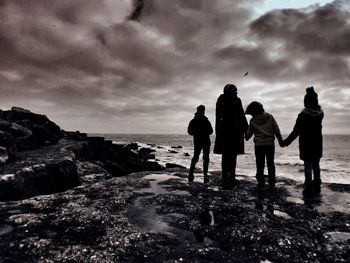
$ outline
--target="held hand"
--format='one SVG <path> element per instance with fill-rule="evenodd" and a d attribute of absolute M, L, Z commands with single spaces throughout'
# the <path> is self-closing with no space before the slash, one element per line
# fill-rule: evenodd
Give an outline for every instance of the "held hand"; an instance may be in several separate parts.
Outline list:
<path fill-rule="evenodd" d="M 286 147 L 287 146 L 284 141 L 283 139 L 280 139 L 278 140 L 280 147 Z"/>

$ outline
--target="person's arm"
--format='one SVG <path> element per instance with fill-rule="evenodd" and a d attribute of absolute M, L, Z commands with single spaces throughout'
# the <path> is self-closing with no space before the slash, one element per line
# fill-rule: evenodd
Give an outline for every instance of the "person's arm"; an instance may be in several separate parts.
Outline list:
<path fill-rule="evenodd" d="M 254 131 L 252 125 L 250 124 L 247 129 L 245 134 L 245 138 L 247 142 L 250 138 L 251 138 L 254 133 Z"/>
<path fill-rule="evenodd" d="M 213 133 L 213 129 L 211 124 L 209 120 L 208 120 L 207 124 L 208 122 L 208 135 L 211 135 Z"/>
<path fill-rule="evenodd" d="M 219 97 L 216 104 L 215 117 L 216 117 L 215 120 L 215 132 L 217 135 L 220 131 L 220 127 L 219 127 L 221 122 L 222 114 L 222 107 L 220 99 L 220 97 Z"/>
<path fill-rule="evenodd" d="M 194 125 L 193 120 L 191 120 L 188 126 L 188 127 L 187 131 L 189 135 L 193 136 L 194 134 L 194 126 L 193 128 Z"/>
<path fill-rule="evenodd" d="M 241 121 L 240 120 L 241 124 L 243 133 L 245 133 L 246 132 L 248 128 L 248 124 L 244 111 L 242 103 L 240 99 L 238 97 L 239 103 L 239 114 Z"/>
<path fill-rule="evenodd" d="M 274 117 L 272 115 L 272 122 L 274 135 L 275 135 L 278 141 L 280 146 L 283 147 L 284 147 L 284 143 L 279 127 Z"/>
<path fill-rule="evenodd" d="M 303 115 L 299 114 L 294 127 L 292 132 L 290 134 L 283 142 L 285 146 L 288 146 L 299 136 L 301 127 L 302 120 L 302 116 Z"/>

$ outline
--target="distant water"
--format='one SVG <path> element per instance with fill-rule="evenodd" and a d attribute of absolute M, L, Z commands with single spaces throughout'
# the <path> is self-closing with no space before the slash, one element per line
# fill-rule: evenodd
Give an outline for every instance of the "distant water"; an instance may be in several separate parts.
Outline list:
<path fill-rule="evenodd" d="M 118 143 L 123 143 L 138 142 L 141 147 L 146 147 L 156 149 L 156 157 L 160 162 L 164 164 L 168 162 L 176 163 L 189 168 L 193 151 L 192 137 L 188 135 L 180 135 L 128 134 L 104 134 L 105 137 Z M 324 150 L 320 165 L 321 165 L 321 175 L 324 182 L 350 184 L 350 135 L 324 135 Z M 283 148 L 279 147 L 276 141 L 276 149 L 275 160 L 277 176 L 286 177 L 302 182 L 304 180 L 303 167 L 303 161 L 299 159 L 298 138 L 289 147 Z M 252 139 L 244 144 L 246 154 L 238 156 L 237 173 L 251 176 L 255 176 L 255 168 L 254 147 Z M 221 155 L 213 154 L 211 151 L 209 171 L 221 171 Z M 197 165 L 198 168 L 201 168 L 203 162 L 199 161 Z M 182 148 L 170 148 L 173 146 L 182 146 Z M 215 136 L 212 136 L 212 149 Z M 170 153 L 170 149 L 175 151 L 178 153 Z M 191 156 L 185 156 L 185 153 L 189 153 Z M 265 174 L 267 172 L 265 167 Z"/>

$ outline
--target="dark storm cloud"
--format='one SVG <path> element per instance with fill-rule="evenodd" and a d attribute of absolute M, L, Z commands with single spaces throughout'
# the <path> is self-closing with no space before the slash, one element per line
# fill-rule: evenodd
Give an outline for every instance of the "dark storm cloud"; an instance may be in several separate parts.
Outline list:
<path fill-rule="evenodd" d="M 297 10 L 289 9 L 272 11 L 260 17 L 251 24 L 251 30 L 257 35 L 262 38 L 269 39 L 276 39 L 285 43 L 287 49 L 295 51 L 314 53 L 320 53 L 330 55 L 350 55 L 350 11 L 346 8 L 346 4 L 350 4 L 350 1 L 346 0 L 344 1 L 337 1 L 315 9 L 309 10 Z"/>
<path fill-rule="evenodd" d="M 139 20 L 139 19 L 141 15 L 142 10 L 144 6 L 144 1 L 142 0 L 134 0 L 134 7 L 133 7 L 134 9 L 129 17 L 130 20 Z"/>
<path fill-rule="evenodd" d="M 240 68 L 248 70 L 251 77 L 257 78 L 271 81 L 271 82 L 283 80 L 292 80 L 296 74 L 296 70 L 294 66 L 288 59 L 282 58 L 272 59 L 268 57 L 264 48 L 258 47 L 250 47 L 230 46 L 221 49 L 214 53 L 214 57 L 222 61 L 226 61 L 229 65 L 228 69 L 234 70 Z"/>
<path fill-rule="evenodd" d="M 338 114 L 350 94 L 344 93 L 333 105 L 331 99 L 327 100 L 332 89 L 337 88 L 341 92 L 349 81 L 347 74 L 349 70 L 348 45 L 348 13 L 340 1 L 325 7 L 316 7 L 306 10 L 283 10 L 271 12 L 252 22 L 253 6 L 261 0 L 242 1 L 220 0 L 215 1 L 197 0 L 118 0 L 66 0 L 56 1 L 34 0 L 29 1 L 11 0 L 1 0 L 0 5 L 0 91 L 3 95 L 0 100 L 4 108 L 14 104 L 47 113 L 68 129 L 83 129 L 102 132 L 130 132 L 143 126 L 143 132 L 184 132 L 189 118 L 198 104 L 206 104 L 209 117 L 213 118 L 216 99 L 226 82 L 233 82 L 238 85 L 244 104 L 260 97 L 271 110 L 290 120 L 293 116 L 288 116 L 292 108 L 296 113 L 303 101 L 295 102 L 304 96 L 305 87 L 311 83 L 320 88 L 320 99 L 324 98 L 332 114 Z M 243 78 L 243 74 L 248 71 L 249 75 Z"/>

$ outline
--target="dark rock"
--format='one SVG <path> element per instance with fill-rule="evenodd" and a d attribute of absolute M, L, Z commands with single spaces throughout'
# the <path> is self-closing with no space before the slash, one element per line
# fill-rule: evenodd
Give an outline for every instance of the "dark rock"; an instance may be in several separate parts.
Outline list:
<path fill-rule="evenodd" d="M 137 150 L 139 147 L 137 143 L 131 143 L 127 145 L 127 149 L 128 148 L 131 150 Z"/>
<path fill-rule="evenodd" d="M 87 139 L 89 143 L 103 143 L 105 140 L 105 138 L 101 136 L 91 136 L 90 138 L 90 135 Z"/>
<path fill-rule="evenodd" d="M 73 132 L 71 131 L 64 131 L 64 135 L 67 139 L 72 140 L 80 141 L 85 140 L 87 140 L 87 135 L 86 133 L 82 133 L 78 131 Z"/>
<path fill-rule="evenodd" d="M 18 151 L 32 150 L 33 149 L 37 148 L 38 145 L 36 139 L 33 135 L 28 135 L 30 136 L 25 136 L 16 138 L 15 141 L 15 142 L 17 146 Z"/>
<path fill-rule="evenodd" d="M 157 162 L 155 161 L 145 161 L 141 167 L 142 167 L 144 171 L 163 171 L 164 169 L 164 167 Z"/>
<path fill-rule="evenodd" d="M 0 130 L 8 132 L 12 137 L 16 138 L 26 136 L 31 136 L 32 134 L 32 132 L 27 128 L 20 125 L 16 123 L 11 123 L 7 121 L 3 120 L 0 120 Z"/>
<path fill-rule="evenodd" d="M 177 151 L 173 150 L 169 150 L 167 151 L 174 154 L 179 153 Z"/>
<path fill-rule="evenodd" d="M 70 160 L 63 160 L 55 163 L 43 164 L 38 164 L 26 167 L 15 173 L 2 176 L 0 182 L 0 201 L 11 200 L 17 200 L 27 198 L 33 196 L 63 191 L 75 186 L 79 185 L 79 180 L 77 172 L 77 168 L 74 162 Z"/>
<path fill-rule="evenodd" d="M 114 177 L 124 176 L 128 174 L 128 171 L 122 167 L 118 164 L 114 162 L 110 161 L 106 161 L 103 167 Z"/>
<path fill-rule="evenodd" d="M 185 154 L 184 152 L 184 156 L 188 156 L 186 157 L 192 156 L 190 154 L 186 152 Z"/>
<path fill-rule="evenodd" d="M 166 163 L 166 168 L 170 168 L 168 169 L 172 168 L 176 168 L 185 169 L 187 168 L 185 167 L 184 166 L 173 163 Z"/>
<path fill-rule="evenodd" d="M 154 161 L 156 157 L 155 154 L 148 154 L 147 157 L 147 159 L 154 159 Z"/>
<path fill-rule="evenodd" d="M 7 151 L 8 157 L 10 159 L 12 159 L 16 157 L 17 149 L 16 143 L 14 139 L 9 133 L 2 131 L 0 131 L 0 146 L 5 147 Z"/>
<path fill-rule="evenodd" d="M 171 148 L 176 149 L 182 149 L 184 147 L 180 146 L 171 146 Z"/>
<path fill-rule="evenodd" d="M 56 137 L 61 138 L 62 136 L 61 130 L 59 126 L 50 120 L 47 116 L 40 114 L 32 113 L 31 111 L 18 107 L 12 107 L 11 111 L 5 111 L 3 112 L 4 118 L 5 120 L 13 122 L 21 121 L 26 120 L 36 125 L 44 127 L 47 130 L 56 136 Z"/>
<path fill-rule="evenodd" d="M 156 150 L 149 148 L 141 147 L 143 148 L 140 148 L 138 152 L 141 154 L 146 154 L 146 155 L 156 151 Z"/>
<path fill-rule="evenodd" d="M 42 126 L 38 125 L 33 125 L 32 131 L 34 136 L 36 140 L 39 145 L 46 145 L 44 144 L 49 143 L 56 144 L 59 140 L 60 138 L 49 130 Z"/>
<path fill-rule="evenodd" d="M 7 151 L 5 147 L 0 146 L 0 165 L 5 164 L 9 159 L 9 157 Z"/>

